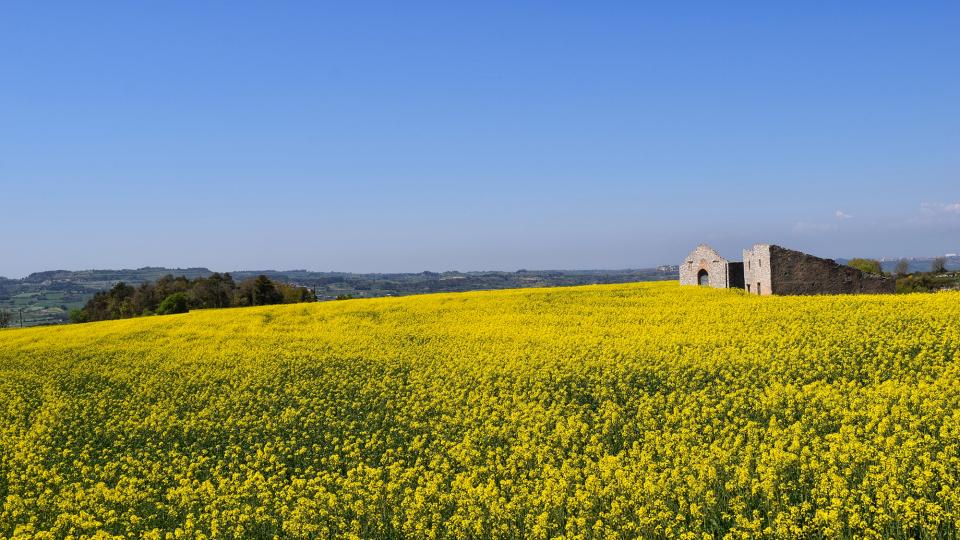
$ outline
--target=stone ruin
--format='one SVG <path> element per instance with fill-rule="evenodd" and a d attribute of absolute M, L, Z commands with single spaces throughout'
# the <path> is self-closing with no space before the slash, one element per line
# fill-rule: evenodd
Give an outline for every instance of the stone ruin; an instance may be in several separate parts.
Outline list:
<path fill-rule="evenodd" d="M 719 288 L 744 288 L 748 293 L 762 295 L 866 294 L 887 294 L 895 292 L 895 279 L 863 272 L 855 268 L 839 264 L 832 260 L 822 258 L 770 244 L 756 244 L 750 249 L 743 250 L 743 261 L 732 262 L 726 259 L 710 246 L 701 243 L 679 264 L 680 285 L 698 285 Z"/>

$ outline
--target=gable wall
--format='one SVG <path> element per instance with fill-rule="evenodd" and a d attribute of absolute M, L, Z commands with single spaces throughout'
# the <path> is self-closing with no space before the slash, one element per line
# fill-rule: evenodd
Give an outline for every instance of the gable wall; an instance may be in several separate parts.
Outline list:
<path fill-rule="evenodd" d="M 710 286 L 716 288 L 725 288 L 729 287 L 728 261 L 707 245 L 700 245 L 694 250 L 681 262 L 679 270 L 681 285 L 698 285 L 697 275 L 702 268 L 708 271 Z"/>

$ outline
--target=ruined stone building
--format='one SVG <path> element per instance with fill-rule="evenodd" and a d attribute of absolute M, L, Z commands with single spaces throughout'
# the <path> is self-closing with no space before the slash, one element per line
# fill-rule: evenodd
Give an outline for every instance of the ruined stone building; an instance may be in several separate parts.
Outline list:
<path fill-rule="evenodd" d="M 878 294 L 895 292 L 895 279 L 866 273 L 854 268 L 812 255 L 770 244 L 755 244 L 752 248 L 743 250 L 743 262 L 730 262 L 709 246 L 701 243 L 681 263 L 679 271 L 681 285 L 700 285 L 718 288 L 741 288 L 752 294 L 769 295 L 857 294 L 862 293 Z"/>

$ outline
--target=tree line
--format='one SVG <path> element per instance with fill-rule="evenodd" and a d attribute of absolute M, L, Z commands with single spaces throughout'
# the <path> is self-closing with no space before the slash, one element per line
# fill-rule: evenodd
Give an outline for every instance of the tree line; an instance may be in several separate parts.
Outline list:
<path fill-rule="evenodd" d="M 309 289 L 271 280 L 263 275 L 236 283 L 229 273 L 215 273 L 208 277 L 190 280 L 183 276 L 166 275 L 155 282 L 145 282 L 136 287 L 119 281 L 111 290 L 99 292 L 81 308 L 70 311 L 70 321 L 74 323 L 126 318 L 159 314 L 183 313 L 193 309 L 238 307 L 316 301 L 316 295 Z"/>
<path fill-rule="evenodd" d="M 879 275 L 891 275 L 882 270 L 881 264 L 878 260 L 865 258 L 853 258 L 846 264 L 864 272 Z M 931 261 L 930 273 L 939 274 L 946 272 L 946 257 L 938 256 Z M 901 258 L 896 265 L 892 275 L 902 277 L 910 275 L 909 268 L 909 262 L 906 258 Z"/>
<path fill-rule="evenodd" d="M 960 275 L 946 271 L 946 257 L 939 256 L 934 258 L 931 262 L 931 266 L 929 272 L 910 272 L 908 259 L 899 259 L 892 273 L 883 272 L 879 261 L 874 259 L 856 258 L 849 260 L 848 265 L 868 273 L 887 276 L 892 276 L 896 278 L 896 289 L 897 293 L 930 292 L 946 289 L 955 289 L 960 287 Z"/>

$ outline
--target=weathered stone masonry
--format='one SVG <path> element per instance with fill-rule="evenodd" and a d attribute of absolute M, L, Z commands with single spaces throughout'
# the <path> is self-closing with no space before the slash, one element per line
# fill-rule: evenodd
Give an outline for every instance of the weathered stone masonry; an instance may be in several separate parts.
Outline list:
<path fill-rule="evenodd" d="M 721 256 L 716 250 L 705 244 L 701 244 L 691 252 L 680 266 L 679 271 L 681 284 L 699 285 L 708 285 L 715 288 L 743 287 L 743 271 L 741 263 L 731 263 Z"/>
<path fill-rule="evenodd" d="M 770 245 L 764 244 L 755 244 L 752 248 L 743 250 L 744 279 L 746 290 L 753 294 L 772 294 L 772 285 L 770 255 Z"/>
<path fill-rule="evenodd" d="M 854 268 L 829 260 L 770 244 L 755 244 L 752 248 L 743 250 L 743 262 L 729 262 L 708 246 L 701 244 L 685 259 L 680 268 L 680 283 L 694 285 L 699 283 L 698 277 L 705 271 L 709 275 L 709 286 L 744 288 L 751 294 L 770 295 L 856 294 L 863 293 L 879 294 L 895 292 L 895 279 L 865 273 Z M 722 273 L 724 278 L 713 279 L 712 272 Z M 704 263 L 704 261 L 713 261 L 713 265 Z"/>

